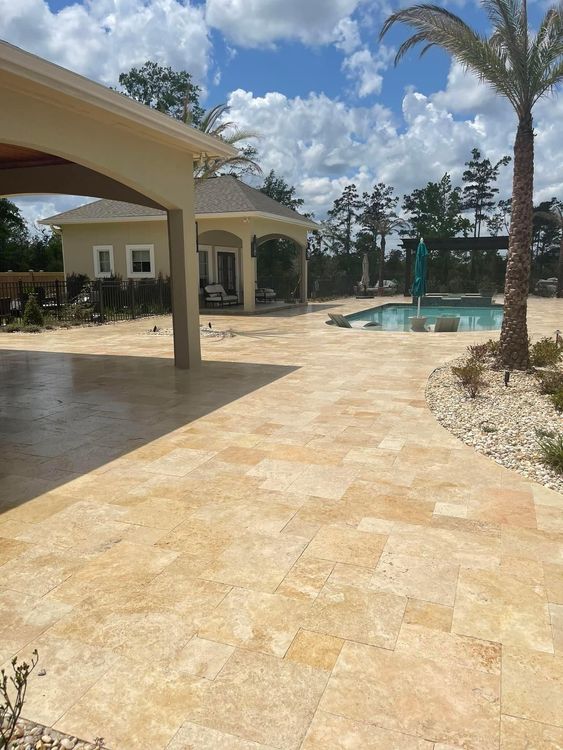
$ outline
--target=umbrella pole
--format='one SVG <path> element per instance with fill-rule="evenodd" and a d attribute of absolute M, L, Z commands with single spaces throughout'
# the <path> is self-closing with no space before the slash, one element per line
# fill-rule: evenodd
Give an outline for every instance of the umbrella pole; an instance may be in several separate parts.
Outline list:
<path fill-rule="evenodd" d="M 421 299 L 420 295 L 418 298 L 417 315 L 417 317 L 420 317 Z"/>

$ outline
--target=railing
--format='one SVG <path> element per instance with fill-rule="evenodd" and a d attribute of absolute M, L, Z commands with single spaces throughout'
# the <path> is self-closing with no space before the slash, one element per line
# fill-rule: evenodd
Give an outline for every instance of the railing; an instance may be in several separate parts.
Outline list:
<path fill-rule="evenodd" d="M 72 278 L 65 281 L 20 282 L 0 282 L 0 319 L 20 318 L 30 295 L 34 294 L 48 323 L 50 319 L 61 322 L 101 322 L 132 319 L 171 312 L 171 292 L 169 279 L 118 280 L 104 279 L 78 284 Z"/>

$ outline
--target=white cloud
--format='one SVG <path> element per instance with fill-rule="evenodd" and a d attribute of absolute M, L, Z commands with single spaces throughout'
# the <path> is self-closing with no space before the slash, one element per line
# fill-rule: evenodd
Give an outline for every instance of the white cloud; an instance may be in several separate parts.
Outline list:
<path fill-rule="evenodd" d="M 311 94 L 305 98 L 289 98 L 276 91 L 259 97 L 240 89 L 230 95 L 230 117 L 244 127 L 250 127 L 262 135 L 258 145 L 264 170 L 274 169 L 294 185 L 306 202 L 305 208 L 321 219 L 346 184 L 355 182 L 360 191 L 368 190 L 379 180 L 395 186 L 398 194 L 409 192 L 431 180 L 438 180 L 447 170 L 458 184 L 472 148 L 477 147 L 493 161 L 507 154 L 511 156 L 516 123 L 512 109 L 501 99 L 469 79 L 463 82 L 456 73 L 451 75 L 445 91 L 426 96 L 414 90 L 407 91 L 403 97 L 402 118 L 396 118 L 383 106 L 354 107 L 320 94 Z M 557 165 L 563 164 L 563 144 L 557 124 L 563 117 L 563 99 L 542 101 L 536 108 L 536 158 L 535 199 L 540 200 L 556 195 L 563 196 L 563 175 Z M 501 197 L 510 195 L 512 169 L 508 167 L 501 170 L 499 184 Z M 464 112 L 463 90 L 468 92 L 478 113 Z"/>
<path fill-rule="evenodd" d="M 252 47 L 273 44 L 277 41 L 286 40 L 297 40 L 307 44 L 325 44 L 336 41 L 348 47 L 353 44 L 357 33 L 352 21 L 348 19 L 360 4 L 361 0 L 207 0 L 207 11 L 206 15 L 209 25 L 218 29 L 228 38 L 240 46 Z"/>
<path fill-rule="evenodd" d="M 204 82 L 208 70 L 211 47 L 203 9 L 186 0 L 87 0 L 83 4 L 77 2 L 58 11 L 51 11 L 46 0 L 0 0 L 0 37 L 14 44 L 89 77 L 107 84 L 115 85 L 120 72 L 151 59 L 176 68 L 189 70 L 198 82 Z"/>
<path fill-rule="evenodd" d="M 340 49 L 346 54 L 350 54 L 361 45 L 361 39 L 358 22 L 350 17 L 344 17 L 335 26 L 334 31 L 336 39 L 335 41 L 336 47 Z"/>
<path fill-rule="evenodd" d="M 383 45 L 380 45 L 376 54 L 373 56 L 369 49 L 365 47 L 357 51 L 345 58 L 342 67 L 348 78 L 355 81 L 357 95 L 361 98 L 380 93 L 383 81 L 382 71 L 386 69 L 393 58 L 394 52 Z"/>

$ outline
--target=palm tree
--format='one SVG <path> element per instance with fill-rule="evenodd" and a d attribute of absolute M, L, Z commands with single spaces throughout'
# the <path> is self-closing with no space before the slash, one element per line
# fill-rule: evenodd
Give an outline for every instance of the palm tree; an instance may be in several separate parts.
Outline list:
<path fill-rule="evenodd" d="M 549 211 L 536 211 L 533 215 L 550 222 L 556 225 L 560 232 L 560 243 L 558 267 L 558 280 L 556 293 L 556 297 L 563 298 L 563 204 L 557 203 L 551 207 Z"/>
<path fill-rule="evenodd" d="M 242 147 L 236 156 L 223 158 L 206 156 L 194 167 L 194 176 L 205 179 L 226 171 L 232 174 L 261 174 L 262 170 L 256 160 L 256 150 L 251 146 L 247 145 Z M 233 146 L 258 137 L 256 133 L 238 128 L 234 122 L 223 119 L 230 109 L 227 104 L 219 104 L 205 112 L 200 122 L 195 126 L 206 134 L 216 137 Z M 186 107 L 184 121 L 188 124 L 192 124 L 191 112 Z"/>
<path fill-rule="evenodd" d="M 532 111 L 537 101 L 557 86 L 563 78 L 563 5 L 553 7 L 546 12 L 535 35 L 529 31 L 526 0 L 480 0 L 493 28 L 489 37 L 481 36 L 456 15 L 436 5 L 422 4 L 399 10 L 386 20 L 381 32 L 380 39 L 397 23 L 408 25 L 416 31 L 400 47 L 396 56 L 396 64 L 414 45 L 425 43 L 421 55 L 434 46 L 439 46 L 510 102 L 517 114 L 518 124 L 514 146 L 514 165 L 510 238 L 505 285 L 504 315 L 500 343 L 502 361 L 506 368 L 523 369 L 528 367 L 527 299 L 529 284 L 533 213 L 534 134 Z"/>

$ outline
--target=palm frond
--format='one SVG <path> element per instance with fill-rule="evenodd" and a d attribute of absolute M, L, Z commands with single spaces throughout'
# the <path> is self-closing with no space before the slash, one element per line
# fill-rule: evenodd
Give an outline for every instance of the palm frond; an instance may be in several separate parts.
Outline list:
<path fill-rule="evenodd" d="M 399 62 L 409 50 L 425 41 L 424 53 L 432 46 L 438 46 L 451 54 L 465 68 L 475 73 L 480 79 L 489 83 L 495 90 L 508 98 L 516 109 L 519 105 L 521 93 L 509 65 L 506 51 L 499 55 L 504 46 L 501 40 L 489 40 L 481 36 L 456 15 L 445 9 L 435 5 L 423 4 L 400 10 L 393 14 L 385 21 L 380 36 L 381 40 L 395 24 L 404 24 L 413 28 L 415 33 L 402 43 L 396 55 L 395 62 Z"/>

